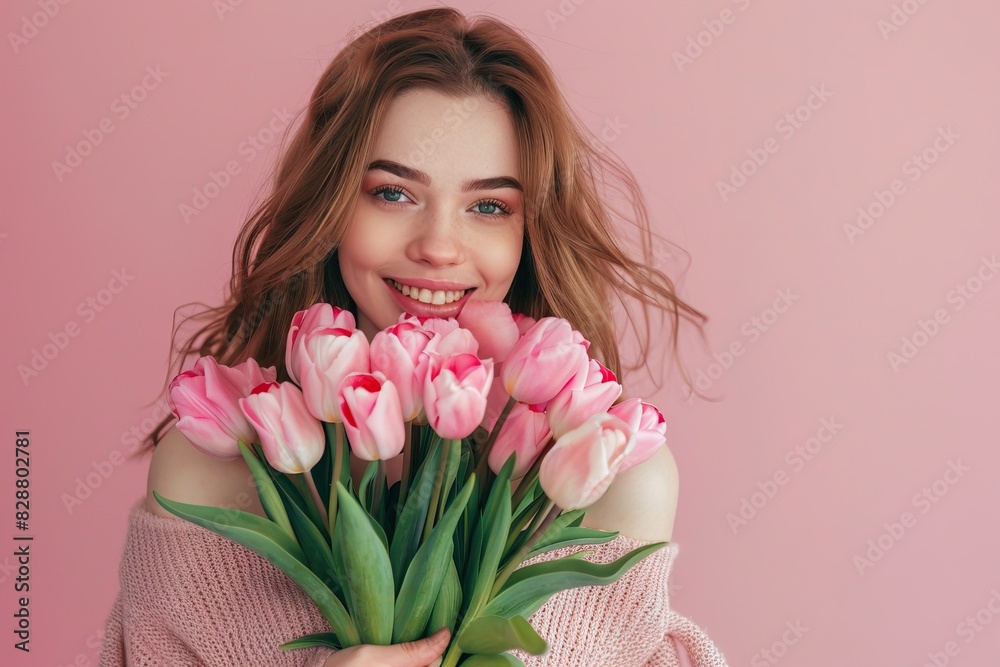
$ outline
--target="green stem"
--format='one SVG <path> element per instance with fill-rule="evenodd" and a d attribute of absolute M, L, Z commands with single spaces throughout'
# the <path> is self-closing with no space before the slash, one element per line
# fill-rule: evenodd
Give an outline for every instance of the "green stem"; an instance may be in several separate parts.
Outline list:
<path fill-rule="evenodd" d="M 413 431 L 418 427 L 411 421 L 404 424 L 405 438 L 403 450 L 403 461 L 400 486 L 397 502 L 396 517 L 400 515 L 404 505 L 409 486 L 410 468 L 412 464 L 412 454 L 411 450 L 413 439 Z"/>
<path fill-rule="evenodd" d="M 551 524 L 561 513 L 562 509 L 550 500 L 545 510 L 538 513 L 536 519 L 540 516 L 544 516 L 543 520 L 536 525 L 537 521 L 533 522 L 534 530 L 531 536 L 503 569 L 497 577 L 490 595 L 489 599 L 494 598 L 499 592 L 510 576 L 514 572 Z"/>
<path fill-rule="evenodd" d="M 533 486 L 538 477 L 538 473 L 540 469 L 544 457 L 555 444 L 555 440 L 550 438 L 530 468 L 518 483 L 513 495 L 511 507 L 513 512 L 516 512 L 521 503 Z"/>
<path fill-rule="evenodd" d="M 489 453 L 495 440 L 498 436 L 511 410 L 517 402 L 511 395 L 505 405 L 493 427 L 485 444 L 477 453 L 475 460 L 477 464 L 477 475 L 478 477 L 479 465 L 483 459 L 488 460 Z"/>
<path fill-rule="evenodd" d="M 303 478 L 314 503 L 320 513 L 323 523 L 323 524 L 329 525 L 327 510 L 324 506 L 314 480 L 310 471 L 308 470 L 299 474 Z"/>
<path fill-rule="evenodd" d="M 324 422 L 324 428 L 326 432 L 328 440 L 332 440 L 335 442 L 334 453 L 334 465 L 330 485 L 328 520 L 329 532 L 332 542 L 336 521 L 338 506 L 338 495 L 336 489 L 336 483 L 340 479 L 343 462 L 343 450 L 344 446 L 342 425 L 339 423 L 334 423 Z M 334 431 L 331 438 L 331 430 Z"/>
<path fill-rule="evenodd" d="M 443 482 L 448 456 L 449 448 L 452 441 L 445 439 L 438 439 L 440 443 L 439 445 L 442 449 L 439 467 L 436 476 L 431 498 L 429 504 L 421 543 L 425 542 L 433 528 L 437 512 L 437 505 L 442 492 Z"/>
<path fill-rule="evenodd" d="M 377 464 L 377 471 L 374 479 L 375 487 L 372 498 L 371 510 L 370 515 L 376 516 L 381 498 L 381 494 L 385 476 L 385 465 L 383 459 L 378 459 Z"/>

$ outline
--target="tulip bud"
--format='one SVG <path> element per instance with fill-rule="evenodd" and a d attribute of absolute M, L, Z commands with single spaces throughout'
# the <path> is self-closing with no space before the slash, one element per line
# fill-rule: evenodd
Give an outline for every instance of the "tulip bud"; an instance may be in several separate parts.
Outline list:
<path fill-rule="evenodd" d="M 502 363 L 520 337 L 520 333 L 511 312 L 509 305 L 502 301 L 470 300 L 465 305 L 457 319 L 460 325 L 471 332 L 478 343 L 478 357 L 483 358 L 491 358 L 495 364 Z"/>
<path fill-rule="evenodd" d="M 372 373 L 380 372 L 395 385 L 398 394 L 403 417 L 403 421 L 411 421 L 418 416 L 423 406 L 422 396 L 423 378 L 417 372 L 422 353 L 432 338 L 432 333 L 419 327 L 409 320 L 395 325 L 377 333 L 372 339 L 369 353 Z"/>
<path fill-rule="evenodd" d="M 293 382 L 267 382 L 257 386 L 249 396 L 239 400 L 240 407 L 257 432 L 266 459 L 274 469 L 287 474 L 296 474 L 308 471 L 318 463 L 325 449 L 325 433 L 321 422 L 311 415 L 306 406 L 302 392 Z"/>
<path fill-rule="evenodd" d="M 355 372 L 367 373 L 370 369 L 369 353 L 370 345 L 363 331 L 324 327 L 305 334 L 300 347 L 298 375 L 309 411 L 316 418 L 326 422 L 342 422 L 339 406 L 339 387 L 345 376 Z"/>
<path fill-rule="evenodd" d="M 627 423 L 636 434 L 636 444 L 623 463 L 619 472 L 627 470 L 649 459 L 666 443 L 665 433 L 666 427 L 664 416 L 656 407 L 637 398 L 631 398 L 611 407 L 608 412 L 617 416 Z"/>
<path fill-rule="evenodd" d="M 327 303 L 319 302 L 305 310 L 298 311 L 293 317 L 286 339 L 285 363 L 287 375 L 299 385 L 298 372 L 299 358 L 303 336 L 318 328 L 339 328 L 352 331 L 356 328 L 355 318 L 351 312 Z"/>
<path fill-rule="evenodd" d="M 602 497 L 619 471 L 622 464 L 635 444 L 635 435 L 622 419 L 607 413 L 601 413 L 590 418 L 579 427 L 566 433 L 558 439 L 543 459 L 539 469 L 539 482 L 546 495 L 557 505 L 565 510 L 571 510 L 589 507 Z"/>
<path fill-rule="evenodd" d="M 622 394 L 622 386 L 617 382 L 615 374 L 595 359 L 590 359 L 588 367 L 584 374 L 585 380 L 582 387 L 576 387 L 572 381 L 546 405 L 545 410 L 554 437 L 558 439 L 566 432 L 575 428 L 595 414 L 606 412 Z"/>
<path fill-rule="evenodd" d="M 562 390 L 582 369 L 586 373 L 589 358 L 587 353 L 590 343 L 563 318 L 547 317 L 539 320 L 526 331 L 509 353 L 502 366 L 501 373 L 506 391 L 518 401 L 530 404 L 546 403 Z M 581 386 L 586 374 L 580 377 Z"/>
<path fill-rule="evenodd" d="M 395 386 L 380 373 L 371 374 L 363 373 L 353 373 L 345 377 L 340 387 L 340 408 L 346 433 L 352 450 L 359 459 L 369 461 L 390 459 L 400 454 L 404 446 L 405 434 L 399 399 Z"/>
<path fill-rule="evenodd" d="M 168 395 L 172 412 L 178 419 L 176 426 L 199 450 L 221 459 L 229 460 L 241 457 L 238 440 L 249 444 L 257 440 L 257 434 L 239 407 L 239 400 L 247 395 L 258 384 L 276 379 L 275 367 L 263 369 L 251 358 L 231 368 L 220 364 L 211 356 L 203 356 L 196 361 L 193 369 L 179 374 L 170 383 Z"/>
<path fill-rule="evenodd" d="M 509 413 L 489 452 L 488 465 L 494 473 L 498 474 L 512 452 L 518 452 L 511 479 L 519 479 L 529 470 L 551 437 L 552 433 L 545 414 L 538 405 L 530 405 L 522 403 L 516 403 Z"/>
<path fill-rule="evenodd" d="M 428 422 L 434 431 L 445 439 L 461 439 L 469 436 L 483 421 L 487 403 L 487 398 L 493 378 L 493 363 L 491 359 L 481 360 L 473 354 L 461 354 L 450 357 L 442 357 L 433 353 L 429 358 L 429 367 L 424 382 L 423 400 Z"/>

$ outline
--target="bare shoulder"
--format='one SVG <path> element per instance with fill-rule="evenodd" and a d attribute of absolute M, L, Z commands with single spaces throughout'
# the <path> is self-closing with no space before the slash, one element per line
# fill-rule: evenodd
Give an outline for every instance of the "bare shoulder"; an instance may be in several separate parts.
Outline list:
<path fill-rule="evenodd" d="M 633 538 L 651 541 L 670 541 L 675 520 L 679 491 L 679 473 L 673 454 L 667 446 L 663 446 L 648 460 L 616 476 L 605 495 L 587 510 L 581 525 L 599 530 L 616 531 Z"/>
<path fill-rule="evenodd" d="M 166 433 L 153 450 L 148 473 L 145 507 L 151 513 L 167 517 L 175 517 L 160 504 L 152 494 L 154 490 L 163 497 L 185 503 L 235 508 L 264 516 L 249 468 L 242 458 L 227 461 L 206 454 L 193 445 L 187 437 L 174 426 Z"/>

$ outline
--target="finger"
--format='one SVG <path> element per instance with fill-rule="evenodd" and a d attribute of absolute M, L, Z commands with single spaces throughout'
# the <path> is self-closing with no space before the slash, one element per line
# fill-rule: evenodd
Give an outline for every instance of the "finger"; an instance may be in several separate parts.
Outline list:
<path fill-rule="evenodd" d="M 385 647 L 379 647 L 386 649 L 386 667 L 422 667 L 431 663 L 437 658 L 441 657 L 444 650 L 447 646 L 450 638 L 450 633 L 446 627 L 427 638 Z"/>

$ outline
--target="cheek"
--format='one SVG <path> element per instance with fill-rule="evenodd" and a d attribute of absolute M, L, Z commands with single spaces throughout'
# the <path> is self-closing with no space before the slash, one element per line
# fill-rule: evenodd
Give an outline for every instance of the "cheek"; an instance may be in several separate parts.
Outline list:
<path fill-rule="evenodd" d="M 522 246 L 519 236 L 509 240 L 505 244 L 494 244 L 494 252 L 487 256 L 491 264 L 491 270 L 496 281 L 503 282 L 507 287 L 512 282 L 521 260 Z"/>

